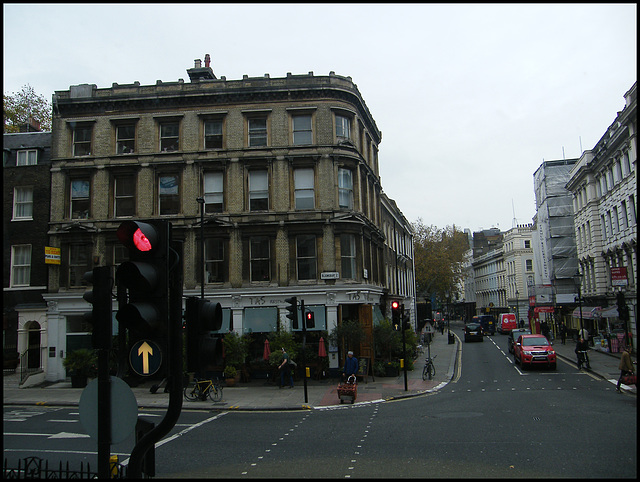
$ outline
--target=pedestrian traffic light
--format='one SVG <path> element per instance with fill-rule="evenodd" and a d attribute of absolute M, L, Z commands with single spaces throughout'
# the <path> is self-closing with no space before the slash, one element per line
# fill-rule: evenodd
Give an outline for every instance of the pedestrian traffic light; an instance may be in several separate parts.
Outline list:
<path fill-rule="evenodd" d="M 211 358 L 211 353 L 216 354 L 218 341 L 211 332 L 220 330 L 222 323 L 222 309 L 220 303 L 215 303 L 194 297 L 187 297 L 185 308 L 186 340 L 187 372 L 198 372 L 205 364 L 203 361 Z"/>
<path fill-rule="evenodd" d="M 288 305 L 286 308 L 289 313 L 285 316 L 291 320 L 293 329 L 298 329 L 298 316 L 297 297 L 291 297 L 284 300 Z"/>
<path fill-rule="evenodd" d="M 306 329 L 310 329 L 315 327 L 314 314 L 313 312 L 309 310 L 305 313 Z"/>
<path fill-rule="evenodd" d="M 391 304 L 392 318 L 392 326 L 393 324 L 395 330 L 400 330 L 400 304 L 399 302 L 394 300 Z"/>
<path fill-rule="evenodd" d="M 92 312 L 84 314 L 84 319 L 92 325 L 92 346 L 96 349 L 111 349 L 112 339 L 112 306 L 111 291 L 112 287 L 111 268 L 108 266 L 103 266 L 84 273 L 83 278 L 89 284 L 93 285 L 93 289 L 85 292 L 83 297 L 88 303 L 92 304 Z"/>
<path fill-rule="evenodd" d="M 125 286 L 128 292 L 128 301 L 119 307 L 116 317 L 127 328 L 143 338 L 156 339 L 166 332 L 169 309 L 168 270 L 168 260 L 170 225 L 165 221 L 124 221 L 117 230 L 117 238 L 129 251 L 129 260 L 124 262 L 118 267 L 116 275 L 117 283 Z"/>

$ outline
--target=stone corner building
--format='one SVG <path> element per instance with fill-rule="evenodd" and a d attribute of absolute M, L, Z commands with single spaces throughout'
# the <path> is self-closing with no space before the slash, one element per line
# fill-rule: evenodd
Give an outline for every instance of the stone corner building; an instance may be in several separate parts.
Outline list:
<path fill-rule="evenodd" d="M 184 296 L 199 296 L 201 288 L 200 266 L 204 263 L 204 297 L 222 304 L 224 320 L 221 332 L 266 333 L 287 325 L 285 297 L 298 296 L 315 314 L 316 330 L 332 330 L 340 320 L 357 319 L 369 326 L 386 312 L 387 299 L 401 299 L 413 313 L 414 293 L 412 229 L 394 202 L 385 196 L 379 178 L 378 147 L 382 135 L 351 77 L 289 74 L 284 78 L 257 77 L 231 81 L 213 74 L 207 54 L 204 68 L 199 60 L 187 72 L 191 81 L 163 82 L 144 86 L 137 83 L 101 88 L 85 83 L 54 93 L 50 245 L 61 248 L 61 265 L 49 270 L 49 341 L 68 350 L 88 342 L 81 315 L 90 309 L 83 299 L 83 273 L 97 265 L 119 265 L 128 255 L 116 240 L 116 228 L 126 219 L 164 219 L 172 222 L 174 239 L 183 241 Z M 49 379 L 65 378 L 61 362 L 48 375 Z M 371 356 L 372 346 L 364 342 L 360 356 Z M 338 367 L 337 353 L 329 352 L 331 367 Z M 201 207 L 204 221 L 204 240 L 200 234 Z"/>

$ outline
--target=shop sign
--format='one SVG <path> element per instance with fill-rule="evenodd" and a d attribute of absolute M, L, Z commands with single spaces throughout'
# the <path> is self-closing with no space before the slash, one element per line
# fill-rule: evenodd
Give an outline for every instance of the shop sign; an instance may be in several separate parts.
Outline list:
<path fill-rule="evenodd" d="M 45 246 L 45 264 L 54 264 L 61 265 L 61 252 L 60 248 L 53 247 L 49 247 Z"/>
<path fill-rule="evenodd" d="M 627 286 L 628 282 L 627 277 L 627 271 L 626 267 L 612 267 L 611 270 L 611 282 L 612 286 Z"/>
<path fill-rule="evenodd" d="M 321 279 L 325 280 L 328 279 L 338 279 L 339 277 L 339 273 L 337 272 L 322 272 L 321 275 Z"/>

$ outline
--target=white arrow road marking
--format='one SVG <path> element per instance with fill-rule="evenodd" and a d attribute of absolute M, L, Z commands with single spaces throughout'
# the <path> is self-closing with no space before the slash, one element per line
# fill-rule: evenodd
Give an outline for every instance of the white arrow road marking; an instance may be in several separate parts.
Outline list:
<path fill-rule="evenodd" d="M 62 439 L 81 438 L 87 438 L 91 437 L 87 434 L 74 433 L 60 432 L 61 433 L 51 435 L 51 436 L 47 438 L 54 439 Z"/>

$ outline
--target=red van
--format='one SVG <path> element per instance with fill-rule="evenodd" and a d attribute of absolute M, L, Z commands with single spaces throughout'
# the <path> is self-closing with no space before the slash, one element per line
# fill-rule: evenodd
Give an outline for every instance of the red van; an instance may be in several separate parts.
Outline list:
<path fill-rule="evenodd" d="M 503 334 L 508 333 L 513 329 L 517 328 L 517 322 L 515 314 L 511 313 L 502 313 L 500 317 L 497 328 L 499 332 Z"/>

